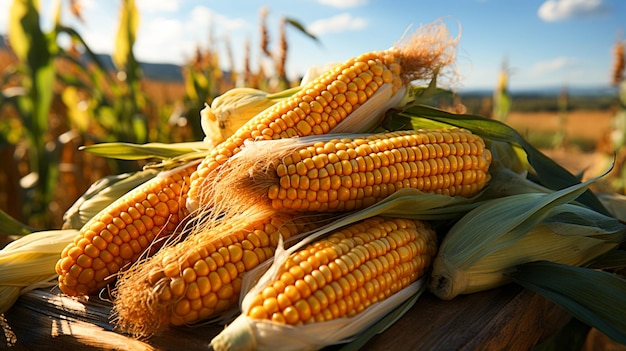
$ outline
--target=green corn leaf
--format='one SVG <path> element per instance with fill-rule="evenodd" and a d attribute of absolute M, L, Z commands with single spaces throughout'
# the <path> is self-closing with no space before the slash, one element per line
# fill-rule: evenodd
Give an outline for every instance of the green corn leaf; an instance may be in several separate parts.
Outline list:
<path fill-rule="evenodd" d="M 613 217 L 604 215 L 586 207 L 570 204 L 565 204 L 558 206 L 558 213 L 546 220 L 544 223 L 554 231 L 562 235 L 579 235 L 592 236 L 606 241 L 617 242 L 621 242 L 625 240 L 624 233 L 626 230 L 626 223 L 623 222 Z M 566 230 L 558 230 L 562 224 L 566 224 Z"/>
<path fill-rule="evenodd" d="M 90 61 L 94 64 L 93 69 L 88 69 L 89 66 L 85 65 L 71 56 L 64 56 L 65 58 L 70 60 L 75 63 L 74 67 L 78 68 L 81 72 L 85 73 L 85 76 L 90 78 L 94 86 L 99 88 L 94 93 L 104 90 L 104 87 L 101 82 L 106 81 L 108 86 L 115 87 L 115 84 L 110 74 L 107 73 L 107 68 L 98 55 L 94 52 L 90 48 L 79 33 L 74 28 L 63 26 L 57 26 L 56 30 L 60 33 L 63 33 L 69 35 L 71 39 L 79 44 L 84 51 L 84 56 L 88 57 Z"/>
<path fill-rule="evenodd" d="M 187 154 L 207 151 L 206 143 L 200 142 L 173 143 L 169 144 L 165 143 L 153 143 L 139 144 L 116 142 L 106 143 L 85 146 L 79 149 L 104 157 L 127 160 L 140 160 L 156 158 L 159 159 L 169 159 Z"/>
<path fill-rule="evenodd" d="M 534 291 L 565 308 L 574 316 L 588 325 L 596 328 L 615 341 L 626 345 L 626 298 L 626 280 L 608 272 L 541 261 L 520 265 L 510 276 L 513 281 L 527 289 Z"/>
<path fill-rule="evenodd" d="M 536 172 L 542 184 L 552 189 L 557 190 L 571 186 L 580 182 L 578 178 L 552 160 L 526 141 L 516 130 L 501 122 L 483 117 L 466 114 L 454 114 L 427 106 L 421 105 L 411 105 L 397 115 L 413 118 L 415 127 L 454 126 L 467 129 L 484 138 L 503 142 L 519 144 L 527 153 L 528 161 Z M 591 191 L 586 191 L 578 200 L 604 215 L 610 213 Z"/>
<path fill-rule="evenodd" d="M 626 251 L 622 250 L 614 250 L 600 257 L 588 266 L 589 268 L 600 269 L 604 269 L 621 270 L 626 269 Z"/>
<path fill-rule="evenodd" d="M 292 18 L 285 18 L 286 23 L 290 25 L 305 35 L 319 44 L 320 42 L 318 38 L 313 34 L 306 30 L 306 28 L 298 21 Z"/>
<path fill-rule="evenodd" d="M 47 50 L 48 46 L 47 41 L 44 34 L 41 30 L 39 22 L 39 10 L 38 1 L 30 0 L 14 0 L 11 9 L 9 20 L 9 39 L 12 48 L 20 61 L 26 62 L 32 67 L 38 67 L 44 65 L 49 59 L 49 54 L 42 50 Z"/>
<path fill-rule="evenodd" d="M 120 13 L 120 21 L 117 33 L 116 42 L 116 46 L 112 58 L 118 70 L 127 70 L 129 65 L 134 58 L 133 57 L 132 49 L 134 44 L 139 23 L 139 13 L 135 4 L 134 0 L 123 0 L 122 3 Z"/>
<path fill-rule="evenodd" d="M 20 222 L 5 212 L 0 209 L 0 234 L 9 235 L 27 235 L 37 230 L 24 224 Z"/>

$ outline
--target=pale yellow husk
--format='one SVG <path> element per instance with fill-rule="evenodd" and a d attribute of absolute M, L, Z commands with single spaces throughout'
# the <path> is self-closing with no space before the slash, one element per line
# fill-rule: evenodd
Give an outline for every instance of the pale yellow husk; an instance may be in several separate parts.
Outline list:
<path fill-rule="evenodd" d="M 55 265 L 63 250 L 77 235 L 79 231 L 72 229 L 66 230 L 55 230 L 36 232 L 25 236 L 10 243 L 0 251 L 0 314 L 6 312 L 15 302 L 20 294 L 41 287 L 53 287 L 56 283 Z"/>

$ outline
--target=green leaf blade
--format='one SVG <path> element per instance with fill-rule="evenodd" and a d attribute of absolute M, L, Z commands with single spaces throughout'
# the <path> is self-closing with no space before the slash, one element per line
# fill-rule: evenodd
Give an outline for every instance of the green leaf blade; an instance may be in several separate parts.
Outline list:
<path fill-rule="evenodd" d="M 543 261 L 529 263 L 521 265 L 510 275 L 514 282 L 547 298 L 560 305 L 581 321 L 599 330 L 615 341 L 626 345 L 626 298 L 626 280 L 616 275 L 607 272 Z"/>

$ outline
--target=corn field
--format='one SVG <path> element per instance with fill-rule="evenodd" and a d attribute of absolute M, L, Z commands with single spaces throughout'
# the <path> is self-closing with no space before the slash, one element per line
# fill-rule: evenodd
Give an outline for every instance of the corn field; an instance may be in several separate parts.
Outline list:
<path fill-rule="evenodd" d="M 78 32 L 60 22 L 61 2 L 57 11 L 55 26 L 50 32 L 42 32 L 37 1 L 15 0 L 12 7 L 10 31 L 0 52 L 0 70 L 2 74 L 0 104 L 0 159 L 3 166 L 0 172 L 0 209 L 12 217 L 34 228 L 61 227 L 63 213 L 93 182 L 108 175 L 136 171 L 145 165 L 145 161 L 125 161 L 107 159 L 78 150 L 82 146 L 111 141 L 135 143 L 158 142 L 168 143 L 201 140 L 203 136 L 200 126 L 200 110 L 217 96 L 238 84 L 268 91 L 283 90 L 293 85 L 286 76 L 284 67 L 288 49 L 285 33 L 287 24 L 298 29 L 298 22 L 283 17 L 276 53 L 271 51 L 264 19 L 268 10 L 261 9 L 260 56 L 275 63 L 273 72 L 250 67 L 251 43 L 246 43 L 245 72 L 225 71 L 219 60 L 225 58 L 234 66 L 232 54 L 220 52 L 211 42 L 208 49 L 201 49 L 200 42 L 194 56 L 181 68 L 184 82 L 162 82 L 145 78 L 133 52 L 139 14 L 133 0 L 120 1 L 118 31 L 112 69 L 88 47 Z M 56 39 L 61 35 L 70 35 L 72 45 L 66 48 L 59 46 Z"/>

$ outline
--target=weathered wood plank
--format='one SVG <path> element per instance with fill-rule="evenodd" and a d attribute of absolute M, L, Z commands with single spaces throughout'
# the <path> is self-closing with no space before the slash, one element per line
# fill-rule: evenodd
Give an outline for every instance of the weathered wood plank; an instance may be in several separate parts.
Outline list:
<path fill-rule="evenodd" d="M 459 297 L 451 301 L 442 301 L 428 293 L 423 294 L 410 311 L 382 334 L 373 337 L 363 349 L 368 351 L 391 350 L 528 350 L 564 325 L 570 317 L 565 311 L 540 296 L 512 285 L 490 291 Z M 10 350 L 155 350 L 207 350 L 207 343 L 224 327 L 217 325 L 173 328 L 148 340 L 140 341 L 117 333 L 109 320 L 111 303 L 94 297 L 82 300 L 76 300 L 61 296 L 47 290 L 37 290 L 23 295 L 11 310 L 5 314 L 4 336 L 0 332 L 0 350 L 10 342 Z"/>

